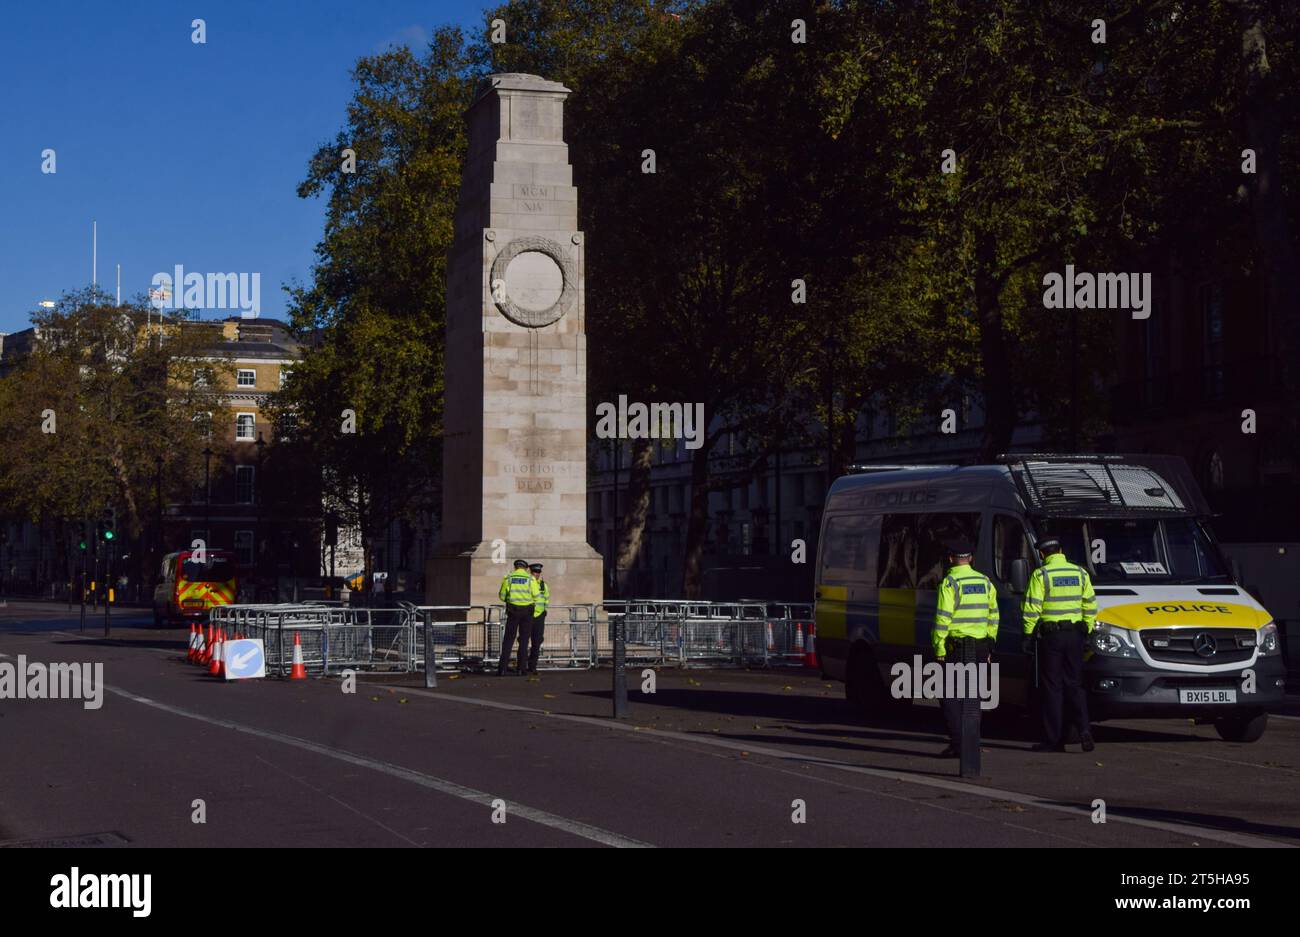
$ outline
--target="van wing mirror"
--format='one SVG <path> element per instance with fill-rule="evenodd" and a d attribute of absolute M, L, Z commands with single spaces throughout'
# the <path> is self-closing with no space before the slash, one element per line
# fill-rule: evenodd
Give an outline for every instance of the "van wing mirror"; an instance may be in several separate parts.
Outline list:
<path fill-rule="evenodd" d="M 1024 594 L 1027 588 L 1029 572 L 1027 559 L 1017 558 L 1012 561 L 1010 573 L 1010 587 L 1012 592 L 1018 594 Z"/>

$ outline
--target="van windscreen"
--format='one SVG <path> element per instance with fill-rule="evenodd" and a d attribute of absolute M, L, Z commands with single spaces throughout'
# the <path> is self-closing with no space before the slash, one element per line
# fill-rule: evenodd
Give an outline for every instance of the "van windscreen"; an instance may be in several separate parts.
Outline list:
<path fill-rule="evenodd" d="M 1060 538 L 1067 560 L 1087 566 L 1095 583 L 1104 584 L 1155 582 L 1185 584 L 1231 582 L 1231 577 L 1209 535 L 1197 520 L 1190 518 L 1096 518 L 1090 519 L 1053 519 L 1046 528 Z"/>

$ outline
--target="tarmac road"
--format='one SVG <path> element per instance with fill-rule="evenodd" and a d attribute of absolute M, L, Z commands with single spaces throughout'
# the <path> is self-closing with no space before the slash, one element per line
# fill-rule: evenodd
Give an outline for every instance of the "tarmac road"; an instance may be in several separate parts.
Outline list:
<path fill-rule="evenodd" d="M 838 686 L 806 674 L 661 670 L 653 696 L 640 693 L 641 669 L 630 672 L 631 718 L 619 724 L 608 718 L 610 671 L 549 671 L 534 679 L 463 676 L 425 692 L 417 678 L 364 677 L 355 694 L 342 693 L 339 680 L 219 682 L 184 662 L 186 632 L 147 628 L 147 615 L 115 612 L 113 638 L 104 641 L 99 620 L 83 636 L 63 606 L 11 604 L 0 610 L 0 661 L 102 661 L 107 689 L 101 709 L 87 711 L 79 701 L 0 700 L 0 842 L 61 841 L 98 834 L 105 845 L 184 846 L 1246 846 L 1300 844 L 1300 719 L 1276 718 L 1262 741 L 1249 745 L 1220 742 L 1212 727 L 1170 722 L 1101 723 L 1094 753 L 1032 754 L 1018 719 L 1008 715 L 987 723 L 983 779 L 959 781 L 954 763 L 933 757 L 942 743 L 937 709 L 921 707 L 871 727 L 853 723 Z M 1094 823 L 1092 804 L 1104 799 L 1108 822 Z M 192 822 L 200 800 L 207 822 Z M 791 821 L 801 801 L 806 822 Z"/>

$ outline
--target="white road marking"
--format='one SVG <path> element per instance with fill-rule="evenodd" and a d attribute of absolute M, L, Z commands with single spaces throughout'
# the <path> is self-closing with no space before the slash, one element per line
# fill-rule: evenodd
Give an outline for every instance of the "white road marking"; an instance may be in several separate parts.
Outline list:
<path fill-rule="evenodd" d="M 490 808 L 496 798 L 492 795 L 436 777 L 299 738 L 197 713 L 144 697 L 116 687 L 105 685 L 104 689 L 129 700 L 176 715 L 287 745 L 347 763 L 372 770 Z M 647 847 L 651 844 L 622 836 L 582 822 L 562 817 L 520 804 L 508 802 L 508 813 L 560 831 L 608 846 L 621 847 Z"/>
<path fill-rule="evenodd" d="M 632 732 L 655 738 L 671 738 L 684 743 L 711 746 L 762 755 L 785 761 L 813 765 L 1030 806 L 1091 819 L 1091 808 L 1071 806 L 1020 792 L 969 784 L 961 781 L 921 776 L 879 768 L 873 768 L 804 755 L 799 753 L 709 737 L 700 737 L 670 730 L 642 727 L 601 718 L 548 712 L 539 709 L 472 697 L 450 696 L 419 688 L 403 687 L 401 691 L 448 702 L 459 702 L 491 708 L 508 709 L 560 720 Z M 1121 815 L 1108 808 L 1106 822 L 1118 822 L 1156 829 L 1196 839 L 1207 839 L 1242 847 L 1296 848 L 1285 842 L 1191 825 Z"/>

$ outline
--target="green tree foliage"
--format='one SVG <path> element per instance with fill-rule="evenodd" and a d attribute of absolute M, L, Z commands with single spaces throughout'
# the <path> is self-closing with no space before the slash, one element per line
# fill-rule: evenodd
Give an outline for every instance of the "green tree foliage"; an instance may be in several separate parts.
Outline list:
<path fill-rule="evenodd" d="M 290 289 L 291 324 L 311 347 L 292 374 L 277 407 L 294 419 L 293 442 L 320 467 L 327 505 L 363 534 L 368 566 L 375 541 L 394 520 L 436 506 L 440 456 L 446 258 L 452 242 L 452 222 L 466 140 L 463 116 L 477 79 L 459 30 L 438 30 L 422 58 L 403 46 L 359 61 L 354 70 L 355 89 L 344 128 L 315 154 L 299 191 L 301 197 L 328 197 L 327 219 L 310 285 Z M 355 172 L 344 172 L 345 149 L 355 153 Z M 347 410 L 355 415 L 355 433 L 346 432 Z"/>
<path fill-rule="evenodd" d="M 202 476 L 202 449 L 226 445 L 220 433 L 208 438 L 214 425 L 228 425 L 229 415 L 212 393 L 230 368 L 209 358 L 205 351 L 215 336 L 211 329 L 174 315 L 160 314 L 141 301 L 117 307 L 105 294 L 88 289 L 65 295 L 54 308 L 31 316 L 37 334 L 30 352 L 0 380 L 0 431 L 9 443 L 0 450 L 0 499 L 11 518 L 41 522 L 63 537 L 70 525 L 100 518 L 104 509 L 115 509 L 126 540 L 139 544 L 155 513 L 156 489 L 188 491 L 194 479 Z"/>

